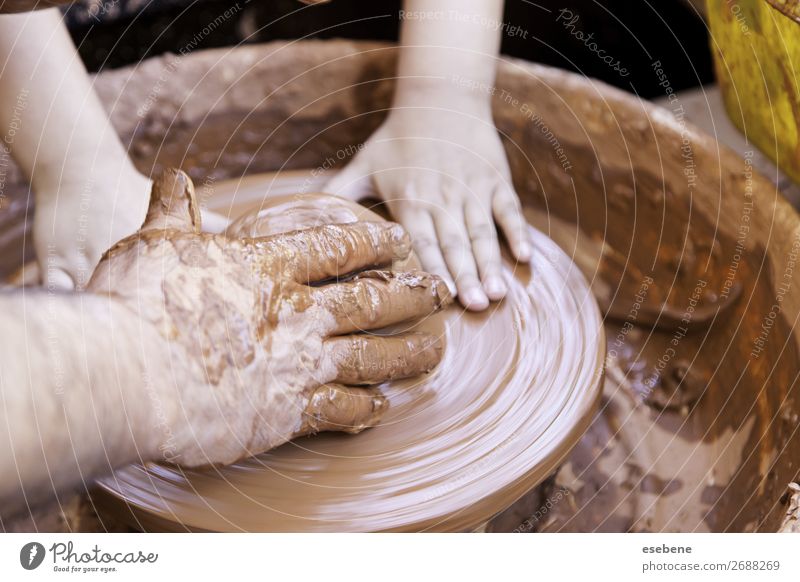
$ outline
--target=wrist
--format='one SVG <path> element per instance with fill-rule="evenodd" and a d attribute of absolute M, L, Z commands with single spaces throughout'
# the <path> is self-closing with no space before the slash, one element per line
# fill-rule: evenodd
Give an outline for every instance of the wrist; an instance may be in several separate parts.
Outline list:
<path fill-rule="evenodd" d="M 470 80 L 457 75 L 443 77 L 409 77 L 398 80 L 393 102 L 393 108 L 416 107 L 428 107 L 450 109 L 478 115 L 491 114 L 491 96 L 493 92 L 493 85 L 476 80 Z"/>
<path fill-rule="evenodd" d="M 176 457 L 177 445 L 173 428 L 177 423 L 179 412 L 174 388 L 170 390 L 169 379 L 173 377 L 171 373 L 169 342 L 150 321 L 123 302 L 113 297 L 108 298 L 115 334 L 115 341 L 127 344 L 126 351 L 132 365 L 127 380 L 127 389 L 122 391 L 125 398 L 124 408 L 132 412 L 130 422 L 131 432 L 139 461 L 171 461 Z"/>
<path fill-rule="evenodd" d="M 97 189 L 110 191 L 119 185 L 147 181 L 146 177 L 139 173 L 126 155 L 97 155 L 96 151 L 81 153 L 70 152 L 67 157 L 50 161 L 45 159 L 38 161 L 31 177 L 31 185 L 37 197 L 55 197 L 59 190 L 67 189 L 84 191 L 88 193 Z M 85 160 L 92 160 L 91 165 L 87 164 Z"/>

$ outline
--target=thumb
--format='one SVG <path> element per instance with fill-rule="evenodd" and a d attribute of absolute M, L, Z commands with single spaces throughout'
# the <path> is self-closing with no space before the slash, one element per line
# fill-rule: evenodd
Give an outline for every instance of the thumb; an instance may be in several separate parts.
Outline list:
<path fill-rule="evenodd" d="M 202 221 L 199 206 L 192 181 L 187 174 L 180 170 L 168 167 L 153 183 L 148 212 L 141 230 L 157 230 L 175 229 L 189 232 L 200 233 Z"/>
<path fill-rule="evenodd" d="M 58 289 L 67 291 L 75 289 L 75 282 L 73 278 L 66 269 L 59 267 L 49 267 L 45 265 L 41 265 L 43 286 L 49 289 Z"/>
<path fill-rule="evenodd" d="M 39 236 L 35 241 L 36 261 L 38 268 L 38 279 L 45 288 L 51 290 L 82 290 L 88 282 L 96 265 L 100 258 L 99 253 L 95 254 L 89 245 L 79 248 L 73 240 L 67 236 L 60 239 L 52 236 L 50 232 L 40 230 L 36 232 Z"/>

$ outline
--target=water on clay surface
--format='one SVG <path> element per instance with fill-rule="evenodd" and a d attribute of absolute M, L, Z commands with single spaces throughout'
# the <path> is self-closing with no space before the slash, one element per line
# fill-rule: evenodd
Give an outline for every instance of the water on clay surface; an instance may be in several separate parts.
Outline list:
<path fill-rule="evenodd" d="M 763 322 L 776 300 L 762 249 L 737 246 L 738 240 L 721 235 L 714 219 L 695 210 L 690 199 L 667 189 L 656 167 L 601 167 L 591 146 L 571 148 L 571 164 L 582 169 L 565 182 L 559 160 L 549 155 L 550 145 L 540 133 L 526 132 L 507 127 L 511 139 L 552 158 L 538 165 L 536 175 L 525 171 L 513 148 L 509 150 L 515 181 L 529 220 L 558 243 L 584 271 L 605 311 L 609 353 L 603 399 L 593 425 L 554 478 L 494 521 L 493 528 L 550 531 L 739 531 L 778 529 L 784 509 L 786 487 L 796 476 L 800 454 L 797 407 L 791 388 L 800 363 L 785 320 L 774 318 L 770 332 L 758 341 Z M 303 136 L 277 136 L 271 154 L 246 161 L 251 169 L 272 169 L 283 146 L 296 152 L 288 167 L 304 167 L 321 152 L 341 147 L 340 139 L 323 131 L 298 150 L 293 147 Z M 250 151 L 275 122 L 265 115 L 249 115 L 247 132 L 238 131 L 221 158 L 215 153 L 216 171 L 225 176 L 229 171 L 220 167 Z M 345 133 L 365 136 L 378 122 L 367 115 Z M 201 133 L 211 135 L 215 127 L 231 127 L 231 118 L 209 118 Z M 203 135 L 186 132 L 192 151 L 203 158 Z M 750 202 L 744 197 L 735 201 L 745 213 Z M 170 155 L 155 164 L 168 164 Z M 144 141 L 140 153 L 149 152 Z"/>
<path fill-rule="evenodd" d="M 498 85 L 530 103 L 546 122 L 545 129 L 510 103 L 495 102 L 495 118 L 506 143 L 516 187 L 530 221 L 556 241 L 584 271 L 604 312 L 608 342 L 607 371 L 602 401 L 594 422 L 558 472 L 545 484 L 489 523 L 488 530 L 545 531 L 776 531 L 787 508 L 786 486 L 797 478 L 800 459 L 796 378 L 800 365 L 788 310 L 774 309 L 797 277 L 788 264 L 777 272 L 753 233 L 738 239 L 744 218 L 774 214 L 774 204 L 754 205 L 746 186 L 746 165 L 715 149 L 715 144 L 695 137 L 691 169 L 681 155 L 681 128 L 665 127 L 664 113 L 647 114 L 633 98 L 611 93 L 573 75 L 519 63 L 502 67 Z M 170 166 L 183 167 L 211 197 L 216 181 L 264 171 L 321 167 L 330 154 L 363 142 L 382 120 L 392 90 L 388 82 L 372 85 L 361 81 L 392 76 L 393 56 L 356 54 L 351 62 L 334 60 L 349 51 L 332 43 L 312 45 L 329 59 L 325 78 L 271 97 L 268 108 L 217 111 L 193 122 L 151 114 L 132 132 L 132 157 L 143 171 Z M 316 86 L 335 81 L 357 87 L 344 95 L 331 92 L 320 102 Z M 786 238 L 798 219 L 778 216 L 776 226 L 762 219 L 760 224 Z M 7 219 L 18 222 L 25 211 L 9 190 Z M 288 82 L 296 72 L 282 60 L 287 72 L 271 71 Z M 306 102 L 314 105 L 313 114 L 294 116 Z M 247 78 L 251 85 L 269 77 L 247 63 L 259 78 Z M 216 82 L 225 87 L 231 75 L 220 75 Z M 531 74 L 516 74 L 521 65 Z"/>
<path fill-rule="evenodd" d="M 379 385 L 390 406 L 378 425 L 358 435 L 322 434 L 298 440 L 225 468 L 186 470 L 161 465 L 121 469 L 99 485 L 108 494 L 95 496 L 107 514 L 148 530 L 259 531 L 455 531 L 476 529 L 552 473 L 588 426 L 598 397 L 604 350 L 601 317 L 586 282 L 572 261 L 547 237 L 532 230 L 536 259 L 531 269 L 504 260 L 509 290 L 506 299 L 483 314 L 471 314 L 454 305 L 412 327 L 442 338 L 446 347 L 443 359 L 433 373 Z M 257 175 L 220 184 L 207 204 L 212 209 L 236 208 L 231 216 L 243 216 L 225 231 L 263 235 L 327 222 L 381 219 L 355 203 L 329 196 L 277 195 L 289 186 Z M 398 324 L 396 331 L 406 330 L 408 324 Z"/>

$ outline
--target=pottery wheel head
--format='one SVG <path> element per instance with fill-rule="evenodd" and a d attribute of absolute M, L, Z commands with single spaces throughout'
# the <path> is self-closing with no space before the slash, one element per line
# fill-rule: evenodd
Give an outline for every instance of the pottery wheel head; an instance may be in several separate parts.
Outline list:
<path fill-rule="evenodd" d="M 481 314 L 469 314 L 456 306 L 416 325 L 445 337 L 445 356 L 439 367 L 427 376 L 381 385 L 391 404 L 382 424 L 359 435 L 323 434 L 294 441 L 277 449 L 226 468 L 184 470 L 168 465 L 133 466 L 100 481 L 99 505 L 138 528 L 148 530 L 269 531 L 453 531 L 475 529 L 553 472 L 588 426 L 599 394 L 605 342 L 598 308 L 579 269 L 549 238 L 532 228 L 535 254 L 531 269 L 504 259 L 504 274 L 511 288 L 507 298 Z M 250 207 L 227 228 L 229 233 L 260 236 L 322 224 L 381 219 L 378 215 L 352 202 L 324 195 L 263 196 L 263 188 Z M 217 196 L 222 196 L 231 185 L 219 185 Z"/>

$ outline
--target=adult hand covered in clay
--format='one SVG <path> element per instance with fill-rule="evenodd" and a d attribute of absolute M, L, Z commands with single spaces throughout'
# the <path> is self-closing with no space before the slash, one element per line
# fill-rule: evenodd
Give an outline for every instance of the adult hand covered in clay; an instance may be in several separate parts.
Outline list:
<path fill-rule="evenodd" d="M 200 216 L 191 181 L 184 173 L 171 169 L 155 182 L 146 222 L 138 233 L 116 244 L 102 259 L 89 284 L 88 291 L 108 294 L 161 333 L 166 365 L 148 379 L 154 390 L 157 413 L 165 417 L 171 442 L 161 444 L 166 456 L 177 463 L 190 466 L 229 462 L 273 448 L 297 436 L 324 430 L 357 432 L 376 423 L 387 405 L 379 391 L 364 386 L 429 371 L 439 362 L 442 348 L 437 338 L 422 332 L 380 337 L 360 332 L 430 315 L 451 301 L 445 283 L 438 277 L 419 272 L 395 273 L 385 269 L 395 260 L 405 258 L 411 250 L 408 237 L 400 226 L 390 223 L 368 222 L 324 226 L 261 238 L 234 238 L 200 232 Z"/>

